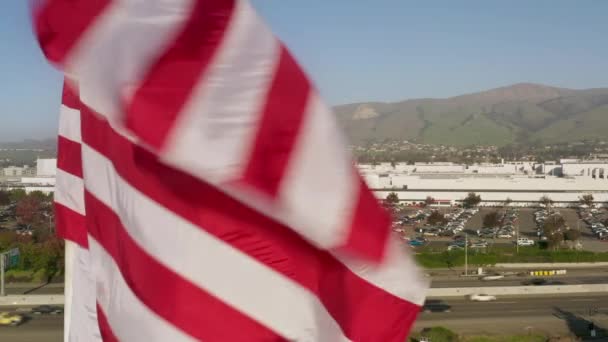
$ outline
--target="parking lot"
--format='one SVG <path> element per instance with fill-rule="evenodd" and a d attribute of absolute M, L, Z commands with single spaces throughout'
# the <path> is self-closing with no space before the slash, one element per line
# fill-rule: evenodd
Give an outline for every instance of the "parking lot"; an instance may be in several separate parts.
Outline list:
<path fill-rule="evenodd" d="M 580 219 L 576 209 L 556 208 L 555 210 L 559 212 L 570 228 L 580 230 L 581 234 L 579 241 L 580 241 L 584 250 L 596 252 L 608 252 L 608 242 L 602 242 L 594 235 L 586 223 Z M 518 215 L 515 228 L 518 233 L 520 238 L 527 238 L 538 241 L 537 229 L 537 225 L 534 218 L 534 212 L 538 210 L 537 208 L 517 208 Z M 466 233 L 471 241 L 478 241 L 478 236 L 477 231 L 483 228 L 483 217 L 489 213 L 495 211 L 504 212 L 504 208 L 480 208 L 479 212 L 476 213 L 466 221 L 464 228 L 460 234 Z M 453 240 L 453 236 L 423 236 L 427 240 L 425 245 L 435 248 L 446 248 Z M 424 221 L 410 224 L 404 226 L 405 234 L 408 238 L 412 239 L 421 235 L 420 231 L 417 232 L 414 230 L 426 227 Z M 509 238 L 496 238 L 488 239 L 492 245 L 508 245 L 513 246 L 517 236 Z M 444 214 L 453 212 L 457 209 L 447 208 L 440 208 L 439 211 Z M 423 211 L 431 211 L 431 209 L 426 209 Z"/>

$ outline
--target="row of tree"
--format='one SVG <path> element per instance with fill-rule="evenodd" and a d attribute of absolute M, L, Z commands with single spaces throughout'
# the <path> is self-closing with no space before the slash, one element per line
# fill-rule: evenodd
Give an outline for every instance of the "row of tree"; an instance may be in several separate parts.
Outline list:
<path fill-rule="evenodd" d="M 482 202 L 481 196 L 471 191 L 462 201 L 462 206 L 465 208 L 472 208 L 477 206 Z M 396 192 L 390 192 L 384 201 L 385 205 L 392 208 L 396 207 L 399 203 L 399 198 Z M 586 194 L 579 197 L 580 204 L 588 206 L 592 206 L 594 202 L 594 198 L 592 194 Z M 555 203 L 551 198 L 545 195 L 539 199 L 539 203 L 546 207 L 549 207 Z M 429 196 L 428 195 L 424 202 L 421 202 L 422 205 L 426 207 L 434 203 L 436 200 Z M 512 202 L 511 198 L 507 198 L 504 202 L 505 206 L 509 206 Z"/>

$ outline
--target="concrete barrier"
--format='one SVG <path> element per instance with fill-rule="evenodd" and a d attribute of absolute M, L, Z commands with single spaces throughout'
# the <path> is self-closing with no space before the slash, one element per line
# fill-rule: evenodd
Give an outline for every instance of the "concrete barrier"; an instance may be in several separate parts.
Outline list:
<path fill-rule="evenodd" d="M 542 271 L 529 271 L 529 275 L 532 276 L 548 276 L 563 275 L 567 274 L 567 270 L 546 270 Z"/>
<path fill-rule="evenodd" d="M 0 298 L 0 306 L 25 306 L 48 305 L 64 305 L 64 295 L 59 294 L 57 295 L 8 295 Z"/>
<path fill-rule="evenodd" d="M 501 268 L 505 268 L 528 269 L 532 268 L 537 269 L 546 269 L 557 268 L 561 269 L 568 268 L 583 268 L 604 267 L 608 267 L 608 262 L 583 262 L 581 263 L 498 263 L 494 265 L 494 267 Z"/>
<path fill-rule="evenodd" d="M 536 286 L 532 286 L 478 287 L 454 288 L 431 288 L 427 293 L 427 297 L 449 297 L 464 296 L 472 294 L 505 295 L 527 295 L 550 294 L 568 294 L 583 293 L 608 292 L 608 284 L 582 284 L 580 285 L 558 285 Z"/>

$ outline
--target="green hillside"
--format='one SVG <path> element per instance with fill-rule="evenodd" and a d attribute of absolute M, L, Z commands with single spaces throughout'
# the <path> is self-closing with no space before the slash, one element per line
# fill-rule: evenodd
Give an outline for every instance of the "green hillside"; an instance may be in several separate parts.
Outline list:
<path fill-rule="evenodd" d="M 394 103 L 362 103 L 339 106 L 335 108 L 339 120 L 352 142 L 357 144 L 388 139 L 409 140 L 432 144 L 465 145 L 503 145 L 528 139 L 550 142 L 576 141 L 584 139 L 608 138 L 608 89 L 573 90 L 533 84 L 516 84 L 516 85 L 445 99 L 426 99 L 410 100 Z"/>

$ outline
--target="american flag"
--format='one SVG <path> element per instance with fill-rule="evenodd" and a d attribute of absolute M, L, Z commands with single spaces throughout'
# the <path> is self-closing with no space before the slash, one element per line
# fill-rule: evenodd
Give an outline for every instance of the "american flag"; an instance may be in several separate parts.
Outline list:
<path fill-rule="evenodd" d="M 47 0 L 34 13 L 34 26 L 46 57 L 65 72 L 66 78 L 61 114 L 56 202 L 59 232 L 68 242 L 70 282 L 67 291 L 66 340 L 147 341 L 404 341 L 423 301 L 426 283 L 405 248 L 389 238 L 390 220 L 354 168 L 330 108 L 324 104 L 305 73 L 246 0 Z"/>

